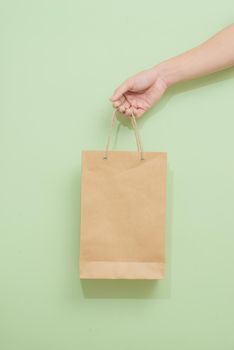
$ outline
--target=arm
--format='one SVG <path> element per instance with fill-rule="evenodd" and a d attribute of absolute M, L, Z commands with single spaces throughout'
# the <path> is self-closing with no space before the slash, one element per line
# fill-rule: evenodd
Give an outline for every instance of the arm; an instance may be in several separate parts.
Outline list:
<path fill-rule="evenodd" d="M 130 116 L 132 111 L 138 118 L 149 109 L 160 99 L 168 87 L 176 83 L 202 76 L 234 66 L 234 24 L 232 24 L 198 46 L 186 52 L 162 62 L 149 69 L 129 78 L 116 89 L 111 99 L 113 106 L 126 115 Z"/>
<path fill-rule="evenodd" d="M 215 35 L 200 45 L 182 54 L 162 63 L 160 69 L 162 74 L 168 85 L 171 85 L 178 82 L 202 76 L 225 69 L 234 65 L 234 24 L 233 24 Z M 155 66 L 156 70 L 157 66 Z"/>

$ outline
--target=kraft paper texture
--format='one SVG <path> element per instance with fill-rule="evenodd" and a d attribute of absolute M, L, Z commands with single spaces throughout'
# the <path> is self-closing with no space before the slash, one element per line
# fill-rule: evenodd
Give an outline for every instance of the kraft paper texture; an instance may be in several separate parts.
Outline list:
<path fill-rule="evenodd" d="M 109 159 L 103 159 L 103 151 L 82 151 L 81 197 L 80 249 L 80 279 L 160 279 L 164 277 L 165 250 L 164 242 L 166 211 L 166 164 L 167 154 L 163 152 L 144 152 L 145 160 L 140 160 L 139 152 L 125 151 L 109 151 Z"/>

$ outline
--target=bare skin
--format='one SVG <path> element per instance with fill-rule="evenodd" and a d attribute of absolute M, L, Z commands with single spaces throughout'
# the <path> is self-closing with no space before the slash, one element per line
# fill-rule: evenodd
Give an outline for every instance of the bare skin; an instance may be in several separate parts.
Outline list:
<path fill-rule="evenodd" d="M 188 80 L 207 75 L 234 66 L 234 23 L 216 34 L 203 43 L 192 49 L 179 55 L 162 62 L 129 78 L 122 83 L 114 92 L 110 99 L 114 108 L 125 115 L 130 117 L 133 112 L 136 117 L 140 117 L 157 102 L 158 102 L 168 88 L 173 85 L 182 81 Z"/>

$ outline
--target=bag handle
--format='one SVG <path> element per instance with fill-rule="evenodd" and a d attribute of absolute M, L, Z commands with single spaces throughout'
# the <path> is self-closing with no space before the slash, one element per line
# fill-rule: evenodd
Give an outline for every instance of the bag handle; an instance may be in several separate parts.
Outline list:
<path fill-rule="evenodd" d="M 140 154 L 140 159 L 143 160 L 144 160 L 143 148 L 142 145 L 135 117 L 133 113 L 132 114 L 131 119 L 131 123 L 134 131 L 137 145 L 138 151 Z M 108 159 L 108 155 L 109 147 L 111 136 L 113 130 L 114 124 L 117 119 L 116 115 L 117 111 L 115 108 L 114 111 L 113 110 L 112 115 L 108 137 L 106 145 L 105 152 L 103 159 Z"/>

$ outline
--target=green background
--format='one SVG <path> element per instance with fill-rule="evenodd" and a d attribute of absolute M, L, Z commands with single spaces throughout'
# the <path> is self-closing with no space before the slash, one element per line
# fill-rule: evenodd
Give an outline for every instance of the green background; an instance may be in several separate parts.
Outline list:
<path fill-rule="evenodd" d="M 233 21 L 234 0 L 216 1 L 122 1 L 105 0 L 97 1 L 10 0 L 1 2 L 1 105 L 0 150 L 1 157 L 0 306 L 0 350 L 37 350 L 146 349 L 233 350 L 234 292 L 233 265 L 234 225 L 233 205 L 234 191 L 234 167 L 233 160 L 234 138 L 233 69 L 172 87 L 163 98 L 138 124 L 145 151 L 168 151 L 167 233 L 167 273 L 164 281 L 87 281 L 80 284 L 78 272 L 80 208 L 80 166 L 82 149 L 104 149 L 112 108 L 108 99 L 116 87 L 129 76 L 197 45 Z M 136 146 L 133 134 L 128 125 L 120 121 L 111 149 L 135 150 Z"/>

